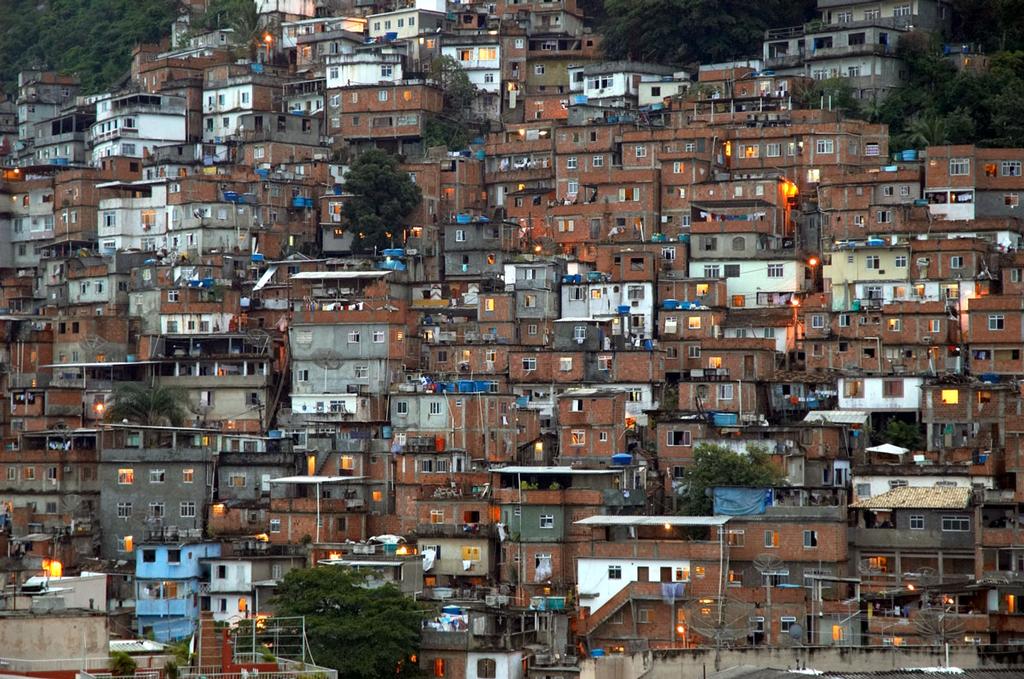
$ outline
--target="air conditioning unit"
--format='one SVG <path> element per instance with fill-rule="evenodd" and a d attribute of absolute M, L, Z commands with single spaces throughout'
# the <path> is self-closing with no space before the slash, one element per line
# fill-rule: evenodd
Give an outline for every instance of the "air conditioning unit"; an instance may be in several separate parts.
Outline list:
<path fill-rule="evenodd" d="M 931 344 L 935 341 L 934 340 L 932 336 L 924 336 L 920 338 L 920 343 L 923 344 Z"/>

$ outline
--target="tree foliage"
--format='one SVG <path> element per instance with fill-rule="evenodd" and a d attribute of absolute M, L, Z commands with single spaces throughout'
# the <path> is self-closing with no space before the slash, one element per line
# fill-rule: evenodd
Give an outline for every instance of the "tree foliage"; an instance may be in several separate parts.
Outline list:
<path fill-rule="evenodd" d="M 320 665 L 338 670 L 340 679 L 376 679 L 387 676 L 408 677 L 418 675 L 418 670 L 409 659 L 417 653 L 425 611 L 391 584 L 370 590 L 364 586 L 364 576 L 346 568 L 330 566 L 311 569 L 297 569 L 289 572 L 278 587 L 275 602 L 281 616 L 305 616 L 305 627 L 312 655 Z"/>
<path fill-rule="evenodd" d="M 178 7 L 176 0 L 11 0 L 0 0 L 0 77 L 4 89 L 12 93 L 16 87 L 18 72 L 27 68 L 48 68 L 79 75 L 85 93 L 102 91 L 127 73 L 130 66 L 132 48 L 137 44 L 157 42 L 169 33 Z"/>
<path fill-rule="evenodd" d="M 800 24 L 814 17 L 814 0 L 658 0 L 604 0 L 605 17 L 599 28 L 603 36 L 603 49 L 608 58 L 676 64 L 707 63 L 760 55 L 765 29 Z"/>
<path fill-rule="evenodd" d="M 445 146 L 452 150 L 464 149 L 469 142 L 478 122 L 473 115 L 473 104 L 478 92 L 459 62 L 451 57 L 443 56 L 432 61 L 430 69 L 430 78 L 439 84 L 443 92 L 444 104 L 441 114 L 430 118 L 426 121 L 424 139 L 426 146 Z"/>
<path fill-rule="evenodd" d="M 784 475 L 773 463 L 765 450 L 751 445 L 742 454 L 724 446 L 704 443 L 695 446 L 693 461 L 687 466 L 681 479 L 683 488 L 676 505 L 680 514 L 697 516 L 713 514 L 713 501 L 709 494 L 710 489 L 719 486 L 769 487 L 784 484 Z"/>
<path fill-rule="evenodd" d="M 888 443 L 914 451 L 924 449 L 924 439 L 919 426 L 913 423 L 906 422 L 892 417 L 887 422 L 885 427 L 878 437 L 883 442 Z"/>
<path fill-rule="evenodd" d="M 113 395 L 114 402 L 107 411 L 108 420 L 119 422 L 126 419 L 131 423 L 149 426 L 181 426 L 188 417 L 187 400 L 184 392 L 178 388 L 132 384 L 123 384 L 115 387 Z"/>
<path fill-rule="evenodd" d="M 942 57 L 941 43 L 937 37 L 923 34 L 911 34 L 900 41 L 899 54 L 907 64 L 908 85 L 892 93 L 878 107 L 878 121 L 890 125 L 891 147 L 895 149 L 924 146 L 930 144 L 964 144 L 973 143 L 983 146 L 1024 146 L 1024 122 L 1018 114 L 1019 102 L 1024 95 L 1024 51 L 1008 51 L 991 54 L 988 71 L 958 71 L 951 62 Z"/>
<path fill-rule="evenodd" d="M 399 237 L 405 219 L 421 201 L 421 190 L 400 167 L 397 159 L 381 150 L 373 149 L 361 154 L 353 161 L 345 178 L 343 189 L 349 195 L 344 202 L 343 213 L 344 225 L 354 234 L 353 251 L 370 252 L 390 246 L 394 238 Z"/>

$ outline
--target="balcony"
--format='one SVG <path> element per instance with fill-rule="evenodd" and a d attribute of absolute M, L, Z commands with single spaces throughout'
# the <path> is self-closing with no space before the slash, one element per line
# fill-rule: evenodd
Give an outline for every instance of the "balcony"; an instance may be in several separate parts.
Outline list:
<path fill-rule="evenodd" d="M 415 531 L 416 535 L 421 538 L 433 537 L 438 538 L 467 539 L 490 539 L 496 536 L 496 531 L 494 525 L 476 523 L 468 524 L 429 523 L 425 524 L 418 524 Z"/>
<path fill-rule="evenodd" d="M 162 599 L 145 599 L 141 598 L 136 600 L 136 615 L 140 617 L 145 616 L 178 617 L 195 617 L 195 612 L 190 598 Z"/>
<path fill-rule="evenodd" d="M 697 368 L 689 370 L 689 379 L 696 381 L 729 381 L 729 370 L 726 368 L 707 368 L 705 369 Z"/>
<path fill-rule="evenodd" d="M 850 530 L 850 541 L 861 549 L 937 550 L 948 549 L 973 550 L 974 545 L 974 532 L 946 532 L 933 530 L 913 531 L 898 530 L 894 528 L 855 528 Z"/>

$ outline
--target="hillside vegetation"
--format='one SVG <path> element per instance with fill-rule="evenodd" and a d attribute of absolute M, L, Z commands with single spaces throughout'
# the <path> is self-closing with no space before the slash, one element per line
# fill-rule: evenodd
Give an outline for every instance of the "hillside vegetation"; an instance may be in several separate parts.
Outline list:
<path fill-rule="evenodd" d="M 79 74 L 85 94 L 102 91 L 122 78 L 129 71 L 132 47 L 141 42 L 156 42 L 168 34 L 178 8 L 178 0 L 0 0 L 0 87 L 9 93 L 15 91 L 18 71 L 32 67 L 54 68 L 60 71 Z"/>

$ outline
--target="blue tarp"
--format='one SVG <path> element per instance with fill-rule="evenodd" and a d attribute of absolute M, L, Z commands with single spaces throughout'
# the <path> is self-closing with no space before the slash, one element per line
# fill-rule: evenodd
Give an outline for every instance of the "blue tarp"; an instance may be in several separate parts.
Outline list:
<path fill-rule="evenodd" d="M 764 514 L 767 507 L 772 504 L 770 489 L 760 488 L 716 487 L 713 492 L 714 514 L 719 515 L 739 516 Z"/>

